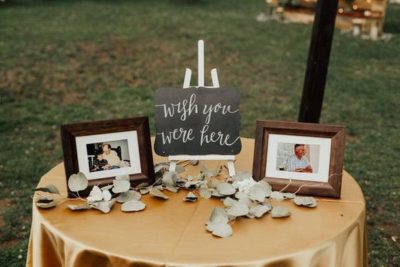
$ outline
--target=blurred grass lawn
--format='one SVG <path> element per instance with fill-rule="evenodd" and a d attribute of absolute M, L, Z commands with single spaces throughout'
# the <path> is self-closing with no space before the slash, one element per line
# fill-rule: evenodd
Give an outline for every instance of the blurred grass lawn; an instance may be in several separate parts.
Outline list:
<path fill-rule="evenodd" d="M 264 1 L 186 0 L 161 1 L 13 1 L 0 7 L 0 197 L 0 266 L 24 266 L 30 225 L 32 190 L 45 172 L 62 160 L 59 132 L 59 124 L 88 120 L 120 118 L 137 115 L 150 115 L 154 135 L 153 91 L 160 86 L 181 86 L 185 67 L 196 67 L 196 40 L 205 39 L 207 69 L 218 67 L 221 85 L 241 88 L 242 136 L 253 137 L 256 119 L 296 120 L 299 107 L 311 26 L 272 22 L 258 23 L 254 17 L 265 10 Z M 400 87 L 400 6 L 389 5 L 385 29 L 395 35 L 390 42 L 375 42 L 358 39 L 336 31 L 332 53 L 321 123 L 342 123 L 347 125 L 347 139 L 345 157 L 345 167 L 359 182 L 365 194 L 368 207 L 369 266 L 400 266 L 400 189 L 399 171 L 400 143 Z"/>

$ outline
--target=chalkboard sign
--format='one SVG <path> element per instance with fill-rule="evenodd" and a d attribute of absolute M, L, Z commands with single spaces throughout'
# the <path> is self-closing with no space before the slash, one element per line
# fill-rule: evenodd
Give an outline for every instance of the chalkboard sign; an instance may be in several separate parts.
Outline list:
<path fill-rule="evenodd" d="M 240 114 L 239 110 L 240 102 L 240 95 L 239 91 L 234 89 L 214 88 L 197 88 L 189 89 L 161 88 L 156 91 L 155 96 L 155 109 L 156 129 L 155 152 L 159 155 L 163 156 L 184 155 L 208 155 L 212 154 L 225 155 L 235 155 L 239 153 L 241 149 L 241 144 L 239 132 L 240 126 Z"/>

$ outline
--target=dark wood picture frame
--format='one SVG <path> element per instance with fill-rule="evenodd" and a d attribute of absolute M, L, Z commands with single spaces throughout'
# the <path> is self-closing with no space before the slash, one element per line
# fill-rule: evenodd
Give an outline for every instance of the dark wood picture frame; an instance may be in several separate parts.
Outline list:
<path fill-rule="evenodd" d="M 344 145 L 345 139 L 345 130 L 344 126 L 338 125 L 326 125 L 310 123 L 284 122 L 282 121 L 256 121 L 256 128 L 255 145 L 253 163 L 253 176 L 255 180 L 260 180 L 265 178 L 271 185 L 274 190 L 282 190 L 284 187 L 286 192 L 295 192 L 299 189 L 298 194 L 319 196 L 323 197 L 340 198 L 343 168 Z M 287 179 L 272 177 L 265 177 L 266 169 L 268 162 L 267 154 L 268 152 L 268 142 L 270 133 L 271 134 L 327 138 L 331 138 L 331 146 L 328 183 L 299 180 L 291 179 Z"/>
<path fill-rule="evenodd" d="M 141 172 L 137 174 L 130 174 L 131 185 L 134 186 L 144 182 L 150 184 L 154 183 L 154 170 L 150 134 L 148 117 L 136 117 L 132 118 L 89 122 L 61 125 L 61 134 L 64 159 L 64 164 L 66 176 L 66 181 L 68 184 L 68 180 L 71 175 L 79 172 L 78 157 L 76 143 L 76 137 L 114 133 L 129 131 L 137 131 L 137 135 Z M 80 196 L 87 196 L 94 185 L 103 185 L 112 184 L 114 177 L 104 177 L 104 178 L 89 180 L 89 187 L 85 190 L 79 192 Z M 76 197 L 76 195 L 68 189 L 68 197 Z"/>

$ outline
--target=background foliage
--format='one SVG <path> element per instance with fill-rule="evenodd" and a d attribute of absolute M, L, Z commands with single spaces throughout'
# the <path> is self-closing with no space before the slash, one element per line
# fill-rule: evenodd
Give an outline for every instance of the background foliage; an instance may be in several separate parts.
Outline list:
<path fill-rule="evenodd" d="M 196 68 L 196 41 L 201 38 L 205 39 L 207 70 L 218 66 L 221 85 L 240 87 L 242 98 L 242 136 L 253 137 L 256 119 L 296 120 L 299 107 L 311 26 L 272 22 L 258 23 L 254 17 L 266 8 L 264 1 L 189 0 L 151 1 L 9 1 L 0 4 L 0 179 L 0 266 L 24 266 L 31 216 L 31 191 L 45 172 L 62 160 L 59 132 L 59 124 L 88 120 L 121 118 L 138 115 L 150 115 L 152 128 L 154 124 L 153 91 L 160 86 L 181 86 L 185 67 Z M 400 89 L 400 6 L 389 5 L 385 27 L 385 31 L 395 35 L 390 42 L 375 42 L 358 39 L 336 31 L 333 46 L 321 123 L 342 123 L 347 125 L 347 140 L 344 167 L 357 179 L 366 196 L 368 213 L 369 258 L 371 266 L 400 266 L 399 190 L 400 186 L 398 160 L 400 153 L 399 119 Z"/>

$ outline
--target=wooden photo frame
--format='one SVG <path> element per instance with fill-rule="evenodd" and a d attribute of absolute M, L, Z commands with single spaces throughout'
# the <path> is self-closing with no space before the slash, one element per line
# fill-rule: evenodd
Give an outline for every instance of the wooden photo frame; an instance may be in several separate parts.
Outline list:
<path fill-rule="evenodd" d="M 112 184 L 113 179 L 119 175 L 129 175 L 132 187 L 141 183 L 153 184 L 154 180 L 154 170 L 148 117 L 136 117 L 134 118 L 100 121 L 61 125 L 61 133 L 65 170 L 67 183 L 70 176 L 76 173 L 81 172 L 85 174 L 89 181 L 89 186 L 86 190 L 79 192 L 81 196 L 87 196 L 94 185 L 103 185 Z M 68 197 L 76 197 L 77 196 L 68 189 Z"/>
<path fill-rule="evenodd" d="M 343 167 L 345 132 L 344 126 L 338 125 L 326 125 L 310 123 L 284 122 L 278 121 L 257 121 L 253 165 L 253 175 L 256 180 L 266 179 L 272 186 L 274 190 L 283 190 L 289 192 L 305 195 L 310 195 L 335 198 L 340 198 Z"/>

